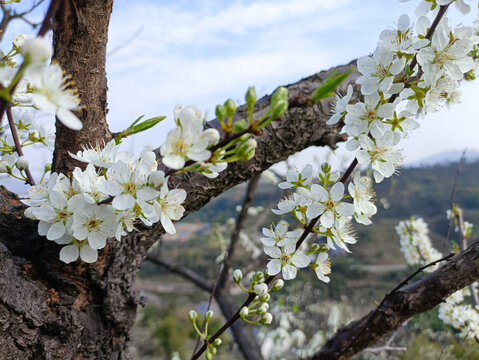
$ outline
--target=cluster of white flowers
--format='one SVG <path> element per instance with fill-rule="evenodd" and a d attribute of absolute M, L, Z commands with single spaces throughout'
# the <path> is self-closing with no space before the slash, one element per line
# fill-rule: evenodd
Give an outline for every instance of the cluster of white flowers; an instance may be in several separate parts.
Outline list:
<path fill-rule="evenodd" d="M 471 52 L 477 45 L 479 38 L 474 32 L 472 27 L 459 27 L 453 30 L 449 28 L 447 18 L 442 19 L 430 41 L 425 38 L 426 33 L 431 26 L 429 18 L 422 15 L 417 21 L 415 34 L 408 15 L 400 15 L 396 29 L 383 31 L 377 47 L 372 56 L 366 56 L 358 59 L 357 66 L 361 75 L 357 81 L 361 86 L 361 90 L 364 100 L 352 105 L 348 104 L 352 95 L 352 87 L 348 88 L 347 94 L 343 97 L 338 95 L 332 107 L 332 115 L 327 124 L 334 124 L 344 117 L 344 131 L 350 136 L 346 146 L 348 150 L 355 151 L 356 157 L 360 165 L 367 165 L 371 164 L 375 181 L 379 183 L 385 178 L 392 176 L 403 159 L 401 152 L 396 146 L 402 138 L 407 137 L 409 132 L 419 127 L 419 123 L 412 117 L 421 114 L 437 111 L 442 105 L 457 102 L 459 80 L 476 67 Z M 410 68 L 415 57 L 418 65 Z M 436 2 L 423 2 L 429 6 Z"/>
<path fill-rule="evenodd" d="M 200 164 L 200 172 L 211 178 L 218 176 L 218 173 L 224 170 L 227 166 L 226 162 L 218 161 L 214 163 L 210 162 L 204 163 L 212 157 L 212 153 L 208 148 L 217 144 L 221 138 L 218 130 L 212 128 L 204 130 L 204 124 L 205 116 L 203 112 L 192 106 L 184 108 L 177 106 L 174 111 L 174 115 L 177 126 L 169 132 L 165 141 L 160 148 L 160 154 L 163 156 L 162 161 L 164 165 L 172 169 L 178 170 L 183 168 L 187 160 L 192 160 Z"/>
<path fill-rule="evenodd" d="M 461 289 L 446 299 L 446 301 L 440 304 L 438 317 L 446 324 L 448 324 L 460 331 L 459 336 L 463 337 L 467 337 L 475 340 L 479 338 L 479 306 L 475 306 L 465 303 L 465 299 L 469 294 L 470 289 Z M 473 285 L 476 291 L 477 293 L 477 282 Z"/>
<path fill-rule="evenodd" d="M 432 243 L 429 237 L 429 232 L 427 224 L 422 218 L 417 218 L 411 217 L 411 219 L 400 222 L 396 227 L 396 231 L 400 238 L 400 247 L 408 265 L 425 265 L 430 263 L 443 257 L 443 255 L 433 247 Z M 438 265 L 437 265 L 426 268 L 425 272 L 430 272 L 436 269 Z"/>
<path fill-rule="evenodd" d="M 233 271 L 233 280 L 239 287 L 239 288 L 247 293 L 255 295 L 253 301 L 246 306 L 244 306 L 240 309 L 239 316 L 246 322 L 252 324 L 259 324 L 268 325 L 272 323 L 273 317 L 269 311 L 269 306 L 268 302 L 272 299 L 270 293 L 282 289 L 284 285 L 284 281 L 281 278 L 274 281 L 270 288 L 266 282 L 266 274 L 260 271 L 251 274 L 249 287 L 247 288 L 243 287 L 242 283 L 243 279 L 243 273 L 239 268 Z"/>
<path fill-rule="evenodd" d="M 349 195 L 345 195 L 345 185 L 339 181 L 339 173 L 331 171 L 330 164 L 322 164 L 321 170 L 317 177 L 313 177 L 311 165 L 307 165 L 300 171 L 293 169 L 286 171 L 286 181 L 277 185 L 283 189 L 290 189 L 291 193 L 278 203 L 278 209 L 271 210 L 277 215 L 292 214 L 303 226 L 307 226 L 311 221 L 316 220 L 316 224 L 311 231 L 325 237 L 326 243 L 321 246 L 317 244 L 307 251 L 308 255 L 317 254 L 315 263 L 311 265 L 320 280 L 329 283 L 330 265 L 327 251 L 338 247 L 349 252 L 347 245 L 356 243 L 351 221 L 353 217 L 360 223 L 367 225 L 371 223 L 370 219 L 377 211 L 373 198 L 372 182 L 369 178 L 356 173 L 353 180 L 348 186 Z M 260 239 L 265 246 L 264 252 L 273 259 L 268 263 L 268 274 L 275 275 L 282 269 L 284 279 L 291 279 L 295 277 L 297 269 L 309 265 L 309 258 L 296 245 L 303 231 L 301 230 L 287 232 L 287 222 L 280 221 L 274 229 L 263 229 L 263 234 L 268 237 Z M 353 204 L 344 201 L 348 197 L 353 197 Z"/>
<path fill-rule="evenodd" d="M 128 152 L 120 152 L 113 140 L 101 149 L 86 148 L 72 156 L 76 159 L 88 163 L 86 169 L 74 168 L 72 180 L 61 174 L 52 173 L 49 179 L 38 185 L 30 187 L 29 198 L 23 202 L 30 206 L 25 212 L 26 217 L 39 220 L 38 230 L 41 235 L 46 235 L 47 239 L 65 245 L 60 252 L 60 259 L 67 263 L 77 260 L 78 256 L 85 262 L 94 262 L 97 258 L 97 250 L 105 246 L 107 237 L 116 237 L 117 241 L 129 231 L 133 230 L 135 223 L 140 219 L 146 226 L 160 221 L 167 233 L 176 233 L 172 221 L 181 219 L 184 211 L 182 204 L 187 196 L 185 190 L 168 188 L 168 179 L 163 171 L 157 170 L 156 155 L 150 150 L 144 150 L 138 158 Z"/>

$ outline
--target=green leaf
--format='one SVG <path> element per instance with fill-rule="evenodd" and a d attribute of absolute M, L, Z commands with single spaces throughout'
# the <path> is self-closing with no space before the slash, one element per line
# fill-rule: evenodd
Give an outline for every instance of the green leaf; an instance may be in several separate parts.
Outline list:
<path fill-rule="evenodd" d="M 166 116 L 160 116 L 148 119 L 142 122 L 139 121 L 146 115 L 143 115 L 138 118 L 126 129 L 120 132 L 115 138 L 115 142 L 117 145 L 120 144 L 122 139 L 134 134 L 144 131 L 154 126 L 166 118 Z"/>
<path fill-rule="evenodd" d="M 321 83 L 319 87 L 315 89 L 310 97 L 314 101 L 318 101 L 325 98 L 335 95 L 335 91 L 338 86 L 356 69 L 352 68 L 336 76 L 337 71 L 336 69 Z"/>

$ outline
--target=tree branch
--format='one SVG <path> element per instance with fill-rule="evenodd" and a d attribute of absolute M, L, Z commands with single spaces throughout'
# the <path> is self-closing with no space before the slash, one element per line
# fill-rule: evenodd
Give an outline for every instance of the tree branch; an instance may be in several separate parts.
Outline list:
<path fill-rule="evenodd" d="M 473 265 L 479 263 L 479 243 L 476 243 L 452 258 L 445 265 L 415 282 L 397 289 L 388 294 L 377 308 L 365 316 L 341 328 L 337 332 L 311 359 L 346 359 L 380 340 L 384 335 L 397 328 L 405 321 L 415 315 L 430 310 L 443 301 L 453 293 L 471 284 L 479 279 L 479 267 Z"/>
<path fill-rule="evenodd" d="M 176 274 L 177 274 L 188 280 L 200 288 L 208 292 L 212 292 L 213 285 L 194 271 L 184 266 L 176 264 L 172 261 L 160 257 L 156 257 L 148 254 L 145 260 L 150 262 L 154 264 L 165 268 Z"/>
<path fill-rule="evenodd" d="M 225 259 L 223 261 L 224 265 L 221 271 L 221 274 L 217 286 L 222 289 L 225 286 L 228 275 L 228 273 L 232 263 L 232 260 L 240 234 L 248 215 L 248 210 L 250 207 L 254 197 L 255 192 L 257 188 L 259 181 L 261 175 L 256 175 L 250 179 L 246 191 L 245 197 L 240 211 L 237 218 L 235 228 L 231 236 L 230 242 Z"/>

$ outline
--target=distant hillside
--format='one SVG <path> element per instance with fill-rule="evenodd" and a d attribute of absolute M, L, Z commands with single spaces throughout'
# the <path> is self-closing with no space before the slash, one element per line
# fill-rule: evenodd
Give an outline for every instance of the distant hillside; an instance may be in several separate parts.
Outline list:
<path fill-rule="evenodd" d="M 452 150 L 441 153 L 432 155 L 411 163 L 408 163 L 407 167 L 422 167 L 438 165 L 445 165 L 451 163 L 457 163 L 463 154 L 463 150 Z M 479 150 L 467 150 L 465 156 L 465 161 L 469 163 L 475 162 L 479 160 Z"/>

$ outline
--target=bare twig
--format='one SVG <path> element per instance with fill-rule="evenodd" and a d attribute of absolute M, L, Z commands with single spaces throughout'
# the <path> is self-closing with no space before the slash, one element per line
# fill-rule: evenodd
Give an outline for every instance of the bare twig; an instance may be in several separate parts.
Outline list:
<path fill-rule="evenodd" d="M 454 217 L 452 214 L 455 204 L 455 192 L 457 183 L 457 179 L 459 174 L 461 170 L 461 165 L 465 157 L 465 156 L 467 149 L 464 149 L 459 160 L 456 170 L 451 191 L 450 207 L 451 215 L 450 219 L 449 219 L 447 235 L 443 244 L 443 248 L 442 252 L 444 253 L 450 241 L 450 237 L 452 232 L 452 228 Z"/>
<path fill-rule="evenodd" d="M 371 353 L 377 354 L 382 351 L 400 351 L 404 352 L 407 351 L 407 347 L 397 347 L 391 346 L 392 343 L 397 336 L 400 332 L 400 331 L 404 329 L 408 323 L 409 323 L 410 319 L 408 319 L 400 326 L 402 327 L 397 328 L 383 346 L 374 347 L 372 348 L 367 348 L 363 350 L 367 352 L 373 352 Z"/>
<path fill-rule="evenodd" d="M 205 312 L 205 313 L 209 311 L 210 310 L 212 301 L 215 296 L 216 291 L 219 279 L 224 267 L 224 260 L 219 263 L 215 281 L 214 281 L 212 289 L 209 298 L 207 308 Z M 202 337 L 198 336 L 192 355 L 196 352 L 201 342 L 201 338 Z M 202 324 L 201 328 L 201 332 L 205 331 L 206 325 L 206 317 L 205 317 Z M 208 337 L 205 341 L 206 346 L 208 345 L 209 341 Z"/>
<path fill-rule="evenodd" d="M 248 211 L 251 205 L 261 175 L 256 175 L 250 179 L 246 191 L 245 197 L 243 202 L 242 207 L 238 215 L 235 228 L 231 236 L 230 243 L 228 248 L 227 253 L 224 259 L 224 266 L 221 273 L 218 284 L 218 288 L 223 288 L 226 283 L 227 278 L 229 269 L 231 267 L 232 259 L 240 234 L 246 220 Z"/>
<path fill-rule="evenodd" d="M 7 114 L 7 117 L 10 129 L 14 142 L 15 146 L 15 150 L 18 154 L 20 156 L 24 156 L 24 154 L 22 148 L 16 129 L 14 122 L 12 113 L 10 105 L 9 107 L 8 105 L 6 110 Z M 27 176 L 27 183 L 31 185 L 35 185 L 35 182 L 29 168 L 28 167 L 25 171 L 25 172 Z"/>
<path fill-rule="evenodd" d="M 112 55 L 116 53 L 127 46 L 131 43 L 141 34 L 144 29 L 144 26 L 141 26 L 136 32 L 125 41 L 121 44 L 113 49 L 109 52 L 107 53 L 106 57 L 108 58 Z"/>
<path fill-rule="evenodd" d="M 211 293 L 213 286 L 196 272 L 184 266 L 175 263 L 171 261 L 164 258 L 156 257 L 151 255 L 147 255 L 145 259 L 146 260 L 154 264 L 164 267 L 190 281 L 197 286 L 202 289 Z"/>

